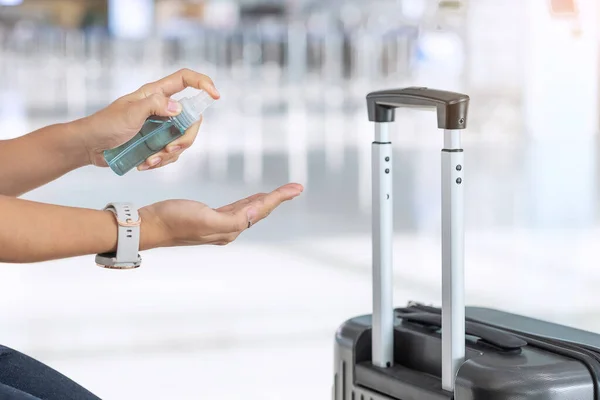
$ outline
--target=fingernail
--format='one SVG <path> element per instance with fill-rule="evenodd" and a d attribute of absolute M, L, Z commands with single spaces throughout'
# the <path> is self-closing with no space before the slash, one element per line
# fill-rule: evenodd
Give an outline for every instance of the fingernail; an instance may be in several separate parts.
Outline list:
<path fill-rule="evenodd" d="M 176 101 L 171 99 L 170 98 L 168 102 L 167 111 L 168 111 L 172 113 L 176 113 L 181 111 L 181 105 Z"/>
<path fill-rule="evenodd" d="M 138 168 L 139 171 L 143 171 L 148 169 L 150 167 L 146 164 L 141 164 Z"/>
<path fill-rule="evenodd" d="M 150 166 L 154 166 L 158 164 L 161 160 L 161 158 L 160 157 L 156 157 L 149 160 L 148 163 Z"/>
<path fill-rule="evenodd" d="M 220 94 L 216 87 L 215 88 L 214 84 L 211 84 L 211 86 L 217 96 L 220 96 Z"/>
<path fill-rule="evenodd" d="M 175 146 L 170 147 L 166 150 L 169 152 L 170 152 L 170 153 L 179 151 L 181 148 L 182 147 L 177 145 Z"/>

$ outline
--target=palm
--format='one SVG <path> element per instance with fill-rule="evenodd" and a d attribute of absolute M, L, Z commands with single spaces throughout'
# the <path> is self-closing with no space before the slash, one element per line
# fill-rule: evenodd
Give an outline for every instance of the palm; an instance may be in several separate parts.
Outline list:
<path fill-rule="evenodd" d="M 211 208 L 205 204 L 189 200 L 169 200 L 153 204 L 146 207 L 146 211 L 156 217 L 163 229 L 167 233 L 169 245 L 175 246 L 186 245 L 213 244 L 227 244 L 234 240 L 251 225 L 265 218 L 277 207 L 284 202 L 290 200 L 300 194 L 303 188 L 297 184 L 287 184 L 268 194 L 262 193 L 257 194 L 216 209 Z"/>
<path fill-rule="evenodd" d="M 194 244 L 198 241 L 202 241 L 202 238 L 212 233 L 211 229 L 214 229 L 211 219 L 215 211 L 203 203 L 189 200 L 168 200 L 151 205 L 152 210 L 159 218 L 161 222 L 174 238 L 178 244 Z"/>

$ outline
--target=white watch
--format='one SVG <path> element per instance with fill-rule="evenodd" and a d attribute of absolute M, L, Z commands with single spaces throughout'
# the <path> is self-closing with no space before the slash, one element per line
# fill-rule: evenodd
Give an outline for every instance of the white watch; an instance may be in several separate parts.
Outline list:
<path fill-rule="evenodd" d="M 111 212 L 115 215 L 118 225 L 118 240 L 116 252 L 98 254 L 96 257 L 96 263 L 99 267 L 114 269 L 130 269 L 139 267 L 141 264 L 141 257 L 139 254 L 141 219 L 136 207 L 130 203 L 110 203 L 103 209 Z"/>

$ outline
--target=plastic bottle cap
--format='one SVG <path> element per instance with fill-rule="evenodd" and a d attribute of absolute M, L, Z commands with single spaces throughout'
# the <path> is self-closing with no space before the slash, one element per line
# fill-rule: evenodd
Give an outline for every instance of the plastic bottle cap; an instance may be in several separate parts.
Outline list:
<path fill-rule="evenodd" d="M 215 101 L 209 94 L 204 91 L 200 91 L 197 95 L 190 97 L 183 98 L 179 101 L 182 106 L 182 112 L 176 117 L 186 129 L 199 120 L 204 111 Z"/>

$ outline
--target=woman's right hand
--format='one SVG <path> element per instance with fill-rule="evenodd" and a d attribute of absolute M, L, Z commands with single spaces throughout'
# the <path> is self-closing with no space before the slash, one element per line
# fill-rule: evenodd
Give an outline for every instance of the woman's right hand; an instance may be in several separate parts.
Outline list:
<path fill-rule="evenodd" d="M 211 208 L 205 204 L 189 200 L 169 200 L 160 202 L 141 208 L 139 212 L 142 219 L 140 250 L 160 247 L 189 246 L 206 244 L 225 245 L 232 242 L 244 231 L 266 217 L 276 208 L 284 202 L 293 199 L 303 191 L 303 187 L 298 184 L 287 184 L 267 194 L 260 193 L 216 209 Z"/>
<path fill-rule="evenodd" d="M 118 99 L 106 107 L 91 115 L 73 123 L 81 138 L 81 142 L 91 164 L 104 167 L 108 166 L 104 159 L 103 152 L 117 147 L 125 143 L 136 135 L 149 116 L 172 117 L 178 115 L 181 111 L 181 104 L 170 97 L 189 87 L 205 91 L 214 99 L 219 99 L 220 95 L 211 79 L 207 76 L 188 69 L 182 69 L 157 81 L 145 84 L 137 90 Z M 184 135 L 170 143 L 165 149 L 153 155 L 144 163 L 137 167 L 140 170 L 159 168 L 177 160 L 184 150 L 190 147 L 197 136 L 201 119 L 188 128 Z"/>

